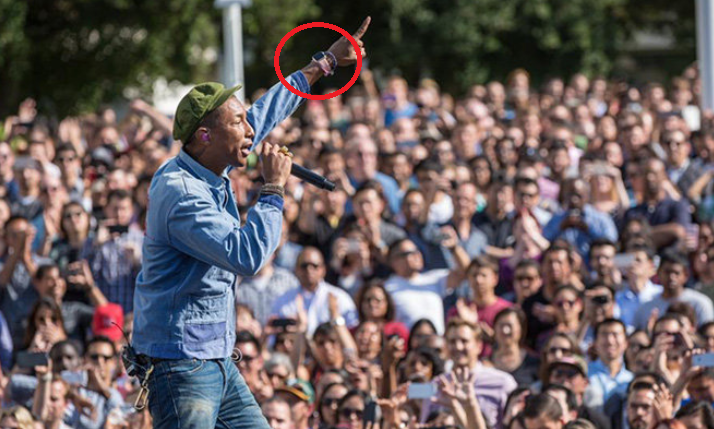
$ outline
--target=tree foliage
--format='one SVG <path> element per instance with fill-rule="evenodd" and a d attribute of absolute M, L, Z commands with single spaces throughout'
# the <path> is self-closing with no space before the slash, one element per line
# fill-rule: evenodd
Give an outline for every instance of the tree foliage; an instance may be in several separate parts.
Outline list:
<path fill-rule="evenodd" d="M 607 75 L 628 36 L 635 30 L 665 28 L 690 47 L 694 36 L 694 3 L 657 0 L 371 0 L 349 1 L 323 0 L 253 0 L 253 5 L 244 11 L 244 42 L 248 56 L 246 75 L 249 90 L 274 82 L 273 57 L 278 41 L 296 25 L 314 20 L 333 23 L 352 32 L 367 14 L 374 18 L 367 36 L 371 68 L 391 72 L 398 71 L 412 81 L 425 76 L 436 78 L 446 89 L 458 91 L 493 78 L 503 79 L 513 68 L 526 67 L 536 82 L 548 75 L 568 75 L 576 71 Z M 221 12 L 215 9 L 211 0 L 0 0 L 0 114 L 7 114 L 23 97 L 34 96 L 42 107 L 63 115 L 97 107 L 100 103 L 115 100 L 128 85 L 145 89 L 157 75 L 186 82 L 217 78 L 217 64 L 209 49 L 221 52 Z M 337 36 L 332 30 L 308 30 L 292 38 L 280 56 L 284 73 L 304 65 L 315 50 L 326 49 Z M 349 80 L 351 72 L 345 71 L 329 82 L 335 84 Z"/>

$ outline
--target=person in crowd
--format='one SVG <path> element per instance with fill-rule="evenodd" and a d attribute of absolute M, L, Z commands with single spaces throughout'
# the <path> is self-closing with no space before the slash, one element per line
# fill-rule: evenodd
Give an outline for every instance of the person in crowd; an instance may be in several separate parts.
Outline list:
<path fill-rule="evenodd" d="M 92 244 L 93 249 L 88 260 L 93 276 L 98 287 L 109 301 L 121 305 L 126 313 L 132 312 L 134 291 L 136 279 L 140 267 L 143 238 L 142 230 L 136 223 L 134 217 L 134 207 L 131 195 L 128 191 L 118 189 L 110 192 L 107 198 L 107 204 L 104 210 L 105 218 L 99 228 Z"/>
<path fill-rule="evenodd" d="M 494 345 L 490 360 L 495 368 L 511 374 L 520 386 L 531 386 L 538 378 L 539 359 L 525 349 L 526 327 L 526 315 L 518 307 L 511 307 L 502 310 L 495 316 L 493 329 L 494 333 Z"/>
<path fill-rule="evenodd" d="M 566 423 L 564 412 L 558 400 L 545 393 L 541 393 L 530 397 L 526 400 L 526 404 L 523 413 L 523 420 L 525 429 L 538 429 L 546 427 L 550 429 L 563 429 Z"/>
<path fill-rule="evenodd" d="M 597 404 L 591 404 L 592 400 L 598 397 L 600 393 L 590 388 L 588 376 L 588 366 L 584 359 L 577 355 L 570 357 L 563 357 L 550 363 L 547 368 L 547 372 L 548 376 L 546 385 L 557 385 L 564 386 L 572 393 L 575 404 L 571 409 L 574 413 L 576 418 L 581 418 L 596 423 L 596 428 L 610 428 L 610 423 L 606 416 L 600 412 L 596 410 Z"/>
<path fill-rule="evenodd" d="M 423 258 L 416 246 L 411 240 L 405 239 L 395 242 L 390 249 L 388 258 L 394 274 L 385 281 L 385 288 L 394 301 L 396 313 L 396 319 L 409 328 L 413 326 L 416 321 L 423 318 L 429 319 L 436 328 L 436 332 L 440 334 L 444 333 L 444 310 L 441 302 L 448 292 L 456 287 L 463 277 L 469 262 L 468 256 L 458 243 L 455 231 L 448 227 L 443 230 L 445 234 L 449 234 L 448 238 L 442 244 L 451 250 L 458 263 L 460 269 L 450 271 L 445 269 L 421 272 L 424 265 Z M 440 304 L 435 306 L 435 302 Z"/>
<path fill-rule="evenodd" d="M 714 320 L 714 307 L 710 298 L 695 290 L 685 287 L 689 277 L 689 260 L 679 252 L 668 250 L 661 255 L 659 266 L 657 273 L 663 289 L 661 293 L 649 301 L 639 306 L 635 318 L 635 328 L 640 329 L 646 329 L 651 312 L 655 310 L 662 315 L 673 302 L 685 302 L 694 308 L 699 326 Z"/>
<path fill-rule="evenodd" d="M 292 419 L 291 410 L 289 402 L 279 396 L 275 396 L 265 401 L 261 404 L 261 410 L 271 428 L 272 429 L 291 429 L 294 427 L 294 423 Z"/>
<path fill-rule="evenodd" d="M 633 379 L 633 375 L 625 366 L 623 357 L 627 344 L 626 327 L 620 320 L 611 318 L 601 321 L 594 327 L 595 335 L 594 347 L 597 359 L 588 365 L 589 381 L 602 396 L 597 398 L 600 405 L 598 411 L 614 392 L 626 385 Z"/>
<path fill-rule="evenodd" d="M 236 289 L 236 302 L 248 306 L 252 311 L 254 316 L 262 327 L 266 324 L 271 314 L 272 306 L 276 299 L 288 292 L 296 289 L 300 286 L 300 282 L 296 276 L 289 270 L 275 266 L 273 262 L 274 257 L 271 257 L 257 274 L 253 277 L 243 277 L 237 282 Z"/>
<path fill-rule="evenodd" d="M 615 293 L 615 300 L 620 312 L 620 318 L 626 325 L 630 329 L 635 327 L 635 317 L 637 312 L 640 307 L 649 302 L 662 293 L 662 287 L 652 282 L 651 280 L 655 273 L 654 258 L 654 249 L 648 246 L 631 246 L 626 254 L 628 259 L 624 268 L 624 287 Z"/>

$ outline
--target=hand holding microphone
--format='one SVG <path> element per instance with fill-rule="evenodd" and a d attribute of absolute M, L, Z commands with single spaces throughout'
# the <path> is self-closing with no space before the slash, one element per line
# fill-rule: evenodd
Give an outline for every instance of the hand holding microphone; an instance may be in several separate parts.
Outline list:
<path fill-rule="evenodd" d="M 265 142 L 264 141 L 261 153 L 263 161 L 263 177 L 266 183 L 278 185 L 284 187 L 287 181 L 287 177 L 291 174 L 310 184 L 319 188 L 331 191 L 335 190 L 335 184 L 324 177 L 302 166 L 292 163 L 292 155 L 286 146 L 281 147 Z"/>

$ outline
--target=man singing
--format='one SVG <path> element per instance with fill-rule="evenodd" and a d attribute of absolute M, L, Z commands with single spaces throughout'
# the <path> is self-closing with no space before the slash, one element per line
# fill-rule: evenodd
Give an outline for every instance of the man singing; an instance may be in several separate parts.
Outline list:
<path fill-rule="evenodd" d="M 216 82 L 195 86 L 180 102 L 175 115 L 173 134 L 184 145 L 179 155 L 165 163 L 156 173 L 151 183 L 141 271 L 136 282 L 133 344 L 137 352 L 150 358 L 154 368 L 149 378 L 149 408 L 156 428 L 269 428 L 268 424 L 231 358 L 235 339 L 234 282 L 236 275 L 254 276 L 277 248 L 281 235 L 284 186 L 291 171 L 291 159 L 287 151 L 265 141 L 261 150 L 263 177 L 265 181 L 256 204 L 248 213 L 246 223 L 242 225 L 227 173 L 230 168 L 244 166 L 253 144 L 261 141 L 275 126 L 293 113 L 303 100 L 278 83 L 247 111 L 232 94 L 241 87 L 225 88 Z M 357 54 L 347 39 L 342 37 L 326 51 L 315 54 L 310 64 L 287 78 L 288 82 L 301 92 L 309 93 L 310 87 L 323 75 L 331 74 L 337 66 L 354 64 Z M 361 49 L 361 55 L 366 56 L 361 39 L 371 22 L 368 17 L 354 35 Z"/>

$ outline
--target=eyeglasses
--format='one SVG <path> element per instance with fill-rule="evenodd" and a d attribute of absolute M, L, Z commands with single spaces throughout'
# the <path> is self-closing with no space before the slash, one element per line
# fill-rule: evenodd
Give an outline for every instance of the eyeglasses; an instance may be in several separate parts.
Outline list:
<path fill-rule="evenodd" d="M 116 356 L 112 355 L 107 355 L 96 353 L 94 354 L 90 354 L 89 357 L 92 361 L 98 362 L 101 359 L 105 361 L 111 360 Z"/>
<path fill-rule="evenodd" d="M 277 378 L 281 380 L 284 380 L 288 378 L 288 375 L 286 374 L 282 374 L 275 372 L 270 372 L 266 371 L 267 376 L 270 378 Z"/>
<path fill-rule="evenodd" d="M 254 360 L 257 359 L 257 356 L 252 356 L 243 354 L 239 362 L 240 363 L 248 364 Z"/>
<path fill-rule="evenodd" d="M 349 419 L 350 418 L 354 415 L 361 419 L 364 411 L 363 409 L 351 408 L 342 408 L 344 409 L 340 410 L 340 414 L 344 417 Z"/>
<path fill-rule="evenodd" d="M 327 406 L 331 408 L 336 408 L 339 403 L 340 399 L 341 398 L 324 398 L 322 402 L 322 406 Z"/>
<path fill-rule="evenodd" d="M 539 195 L 538 194 L 538 193 L 537 193 L 517 192 L 516 195 L 521 198 L 533 198 Z"/>
<path fill-rule="evenodd" d="M 321 267 L 321 264 L 317 264 L 309 262 L 305 262 L 300 264 L 299 267 L 304 270 L 308 268 L 311 268 L 316 269 Z"/>

